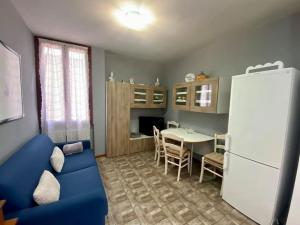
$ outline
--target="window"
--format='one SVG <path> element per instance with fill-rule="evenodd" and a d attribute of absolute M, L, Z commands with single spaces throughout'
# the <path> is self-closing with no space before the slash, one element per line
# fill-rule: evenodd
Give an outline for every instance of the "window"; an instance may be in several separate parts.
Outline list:
<path fill-rule="evenodd" d="M 89 62 L 88 53 L 88 48 L 80 46 L 72 45 L 60 42 L 43 39 L 39 39 L 39 78 L 41 86 L 40 91 L 41 89 L 41 124 L 42 132 L 47 134 L 55 141 L 60 141 L 86 139 L 90 139 L 90 123 L 89 94 L 89 75 L 88 66 Z"/>

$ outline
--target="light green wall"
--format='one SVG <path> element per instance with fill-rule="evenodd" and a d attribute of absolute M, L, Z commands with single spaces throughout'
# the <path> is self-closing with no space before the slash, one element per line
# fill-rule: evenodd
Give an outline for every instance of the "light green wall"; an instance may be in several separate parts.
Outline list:
<path fill-rule="evenodd" d="M 9 122 L 4 124 L 0 124 L 0 163 L 2 162 L 18 149 L 22 145 L 31 138 L 38 133 L 38 123 L 37 110 L 36 97 L 35 74 L 34 47 L 33 36 L 16 10 L 11 2 L 11 1 L 6 0 L 4 1 L 0 1 L 0 39 L 21 55 L 22 89 L 25 117 L 19 120 Z M 0 108 L 2 106 L 0 101 Z"/>
<path fill-rule="evenodd" d="M 165 64 L 163 82 L 171 90 L 174 84 L 178 82 L 184 82 L 184 75 L 188 73 L 198 73 L 203 70 L 207 75 L 217 76 L 229 76 L 243 74 L 246 68 L 251 65 L 255 65 L 280 60 L 284 62 L 287 67 L 300 65 L 299 60 L 296 64 L 294 55 L 295 41 L 294 33 L 300 26 L 300 22 L 295 20 L 296 16 L 291 16 L 275 22 L 259 27 L 251 29 L 247 29 L 225 36 L 221 36 L 204 48 L 200 48 L 181 58 Z M 169 91 L 169 102 L 166 118 L 178 121 L 185 127 L 189 127 L 207 134 L 219 133 L 223 133 L 227 131 L 228 115 L 221 115 L 200 113 L 177 111 L 172 110 L 171 102 L 171 91 Z M 299 32 L 297 41 L 299 42 Z"/>
<path fill-rule="evenodd" d="M 110 74 L 110 72 L 114 72 L 115 80 L 119 81 L 123 80 L 128 83 L 130 78 L 134 78 L 135 83 L 150 84 L 154 84 L 157 77 L 161 80 L 162 68 L 162 64 L 155 62 L 148 61 L 134 58 L 114 53 L 110 52 L 106 52 L 105 56 L 105 61 L 106 79 Z M 157 109 L 135 109 L 131 111 L 131 129 L 130 127 L 131 132 L 138 132 L 138 116 L 164 116 L 165 110 Z"/>
<path fill-rule="evenodd" d="M 95 155 L 101 155 L 105 153 L 106 146 L 105 143 L 106 139 L 105 132 L 106 127 L 105 123 L 106 119 L 105 111 L 106 113 L 105 104 L 105 97 L 106 93 L 105 88 L 105 53 L 104 49 L 92 47 L 92 76 L 93 98 L 93 115 L 94 129 L 93 138 L 95 153 Z"/>
<path fill-rule="evenodd" d="M 293 65 L 300 70 L 300 13 L 299 13 L 297 14 L 296 14 L 291 17 L 292 23 L 292 41 L 293 59 Z"/>
<path fill-rule="evenodd" d="M 106 58 L 105 69 L 107 79 L 110 74 L 110 72 L 114 72 L 115 80 L 120 81 L 124 80 L 125 82 L 129 82 L 129 78 L 134 78 L 135 83 L 150 84 L 154 84 L 157 77 L 161 78 L 162 64 L 155 62 L 153 62 L 134 58 L 106 51 L 105 58 Z"/>

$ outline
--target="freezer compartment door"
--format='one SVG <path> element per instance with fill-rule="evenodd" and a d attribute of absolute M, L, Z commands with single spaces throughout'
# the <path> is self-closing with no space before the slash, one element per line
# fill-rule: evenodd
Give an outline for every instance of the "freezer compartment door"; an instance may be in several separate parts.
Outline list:
<path fill-rule="evenodd" d="M 230 139 L 230 147 L 229 151 L 236 154 L 255 161 L 278 168 L 280 167 L 281 162 L 284 149 L 287 129 L 291 90 L 292 78 L 291 74 L 280 73 L 276 72 L 263 74 L 254 74 L 238 76 L 233 77 L 231 96 L 228 132 Z"/>
<path fill-rule="evenodd" d="M 276 199 L 277 185 L 279 177 L 279 170 L 235 155 L 233 154 L 227 153 L 227 167 L 224 171 L 223 190 L 223 199 L 239 211 L 258 223 L 262 225 L 270 225 L 271 223 L 274 211 Z"/>

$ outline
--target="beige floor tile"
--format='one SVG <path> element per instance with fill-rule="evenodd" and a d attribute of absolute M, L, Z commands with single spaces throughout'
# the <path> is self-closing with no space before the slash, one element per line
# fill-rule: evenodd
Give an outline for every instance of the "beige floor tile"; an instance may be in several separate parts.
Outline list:
<path fill-rule="evenodd" d="M 97 159 L 100 171 L 107 193 L 109 208 L 109 213 L 106 219 L 106 225 L 172 225 L 255 225 L 255 223 L 223 201 L 219 194 L 221 185 L 220 179 L 214 179 L 211 175 L 205 174 L 203 183 L 199 184 L 200 164 L 196 160 L 193 164 L 193 175 L 190 177 L 186 169 L 182 170 L 180 182 L 176 182 L 177 174 L 177 167 L 173 167 L 169 166 L 167 175 L 164 175 L 164 164 L 162 158 L 159 168 L 153 159 L 154 155 L 151 151 L 118 157 L 109 158 L 103 157 Z"/>

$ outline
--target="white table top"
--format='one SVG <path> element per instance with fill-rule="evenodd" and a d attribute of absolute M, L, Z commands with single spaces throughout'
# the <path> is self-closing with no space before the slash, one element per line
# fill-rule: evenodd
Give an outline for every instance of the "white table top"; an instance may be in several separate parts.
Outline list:
<path fill-rule="evenodd" d="M 161 131 L 161 134 L 172 134 L 184 139 L 184 142 L 193 143 L 198 143 L 207 141 L 214 140 L 214 137 L 202 134 L 194 131 L 190 129 L 178 128 L 170 128 Z"/>

